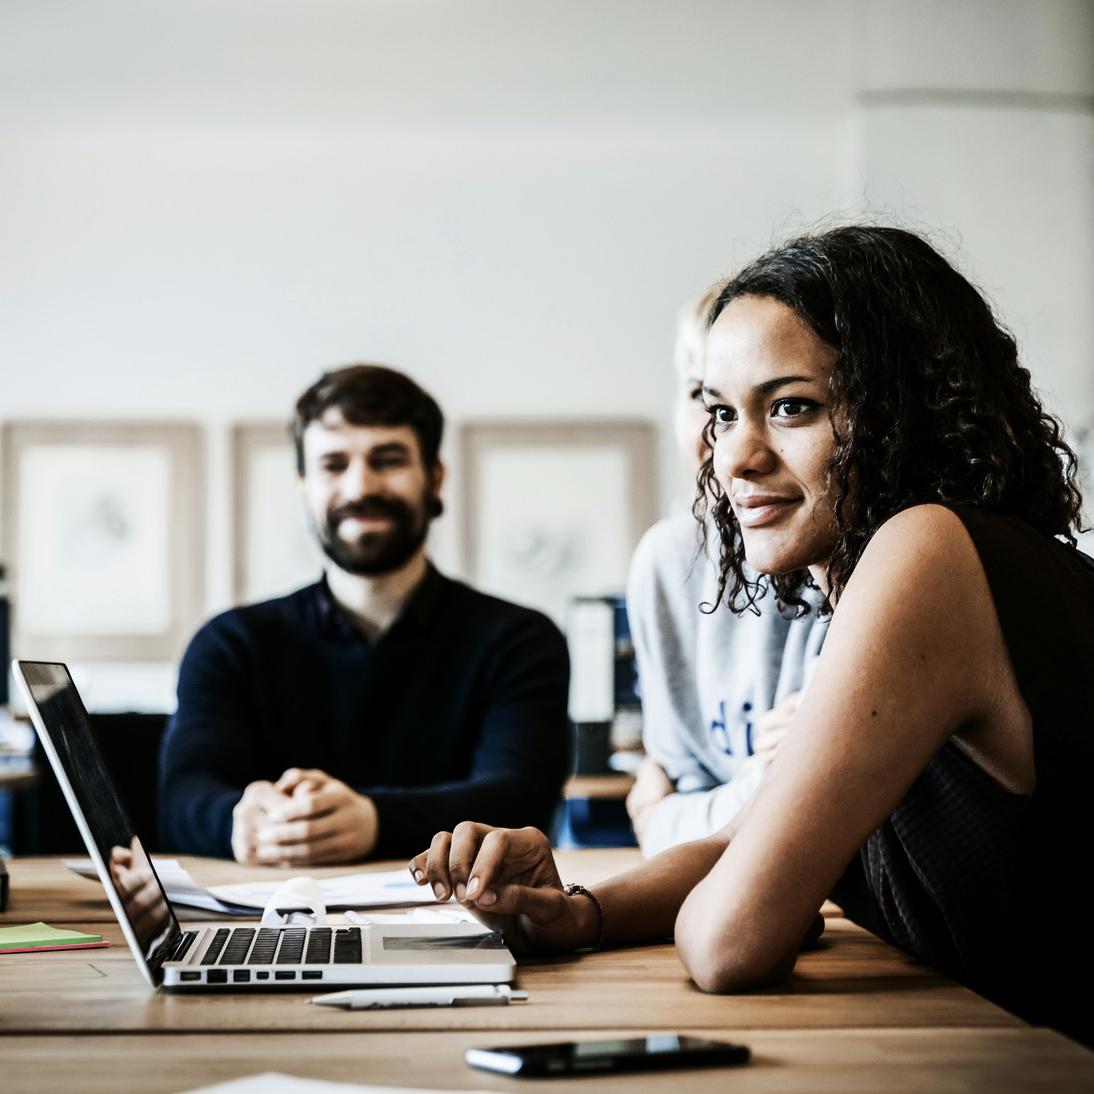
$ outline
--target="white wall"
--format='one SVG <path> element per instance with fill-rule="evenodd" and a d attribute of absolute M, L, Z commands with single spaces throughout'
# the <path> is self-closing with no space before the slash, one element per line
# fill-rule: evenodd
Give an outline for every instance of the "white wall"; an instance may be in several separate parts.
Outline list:
<path fill-rule="evenodd" d="M 1094 424 L 1094 188 L 1094 4 L 1069 0 L 1045 3 L 928 1 L 912 5 L 889 0 L 863 0 L 861 7 L 866 66 L 857 100 L 858 163 L 869 200 L 934 235 L 988 294 L 1017 337 L 1026 361 L 1052 408 L 1074 426 Z"/>
<path fill-rule="evenodd" d="M 668 431 L 673 317 L 681 301 L 774 238 L 826 215 L 867 207 L 945 231 L 1025 342 L 1035 374 L 1077 421 L 1094 416 L 1090 307 L 1094 253 L 1091 4 L 1067 0 L 912 4 L 822 0 L 765 4 L 696 0 L 667 4 L 410 0 L 156 2 L 7 0 L 0 21 L 0 417 L 178 418 L 208 427 L 207 611 L 230 602 L 229 422 L 281 416 L 322 367 L 361 358 L 406 368 L 439 397 L 453 424 L 478 417 L 647 417 L 662 426 L 660 508 L 682 494 Z M 441 564 L 459 573 L 457 496 L 434 544 Z"/>

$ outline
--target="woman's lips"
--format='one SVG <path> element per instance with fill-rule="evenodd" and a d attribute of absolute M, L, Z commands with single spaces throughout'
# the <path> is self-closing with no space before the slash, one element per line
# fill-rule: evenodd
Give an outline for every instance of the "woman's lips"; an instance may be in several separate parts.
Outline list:
<path fill-rule="evenodd" d="M 754 498 L 737 498 L 733 504 L 739 524 L 744 527 L 755 528 L 772 523 L 780 519 L 794 506 L 800 503 L 802 499 L 798 497 L 759 496 Z"/>

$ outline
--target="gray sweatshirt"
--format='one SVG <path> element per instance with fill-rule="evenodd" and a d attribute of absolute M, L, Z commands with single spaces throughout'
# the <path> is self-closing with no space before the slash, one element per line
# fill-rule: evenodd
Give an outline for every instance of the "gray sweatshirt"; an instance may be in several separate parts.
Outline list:
<path fill-rule="evenodd" d="M 628 616 L 637 655 L 645 751 L 662 765 L 677 790 L 652 808 L 642 848 L 648 856 L 675 844 L 704 837 L 724 826 L 743 807 L 763 776 L 759 763 L 747 764 L 758 717 L 807 684 L 828 624 L 814 615 L 790 621 L 778 613 L 772 593 L 760 601 L 761 613 L 736 616 L 724 605 L 705 615 L 698 605 L 714 602 L 717 586 L 716 566 L 710 557 L 698 554 L 698 527 L 690 514 L 664 519 L 646 533 L 633 556 L 627 594 Z"/>

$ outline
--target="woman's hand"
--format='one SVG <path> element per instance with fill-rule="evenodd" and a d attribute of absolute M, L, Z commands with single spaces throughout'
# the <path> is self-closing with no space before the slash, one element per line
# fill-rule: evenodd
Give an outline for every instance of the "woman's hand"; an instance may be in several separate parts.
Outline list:
<path fill-rule="evenodd" d="M 534 828 L 497 829 L 481 824 L 463 821 L 452 833 L 439 832 L 428 849 L 410 861 L 409 868 L 418 885 L 430 884 L 438 900 L 445 901 L 452 895 L 482 922 L 502 934 L 511 949 L 526 952 L 565 952 L 594 944 L 600 933 L 599 912 L 593 901 L 584 896 L 565 894 L 546 835 Z"/>
<path fill-rule="evenodd" d="M 754 755 L 760 757 L 765 764 L 770 763 L 787 732 L 800 703 L 801 692 L 795 692 L 786 696 L 779 705 L 766 712 L 757 719 L 756 732 L 753 742 Z"/>
<path fill-rule="evenodd" d="M 651 757 L 647 757 L 638 768 L 634 783 L 626 799 L 626 808 L 635 833 L 641 844 L 652 809 L 666 797 L 675 792 L 675 787 L 660 764 Z"/>

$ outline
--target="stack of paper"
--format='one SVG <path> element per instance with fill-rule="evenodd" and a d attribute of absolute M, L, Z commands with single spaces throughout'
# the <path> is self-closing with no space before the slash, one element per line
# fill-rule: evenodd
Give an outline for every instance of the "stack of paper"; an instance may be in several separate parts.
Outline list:
<path fill-rule="evenodd" d="M 52 927 L 42 922 L 27 925 L 6 927 L 0 927 L 0 954 L 30 952 L 50 950 L 103 947 L 108 945 L 100 935 Z"/>
<path fill-rule="evenodd" d="M 254 917 L 257 908 L 250 904 L 235 904 L 220 899 L 207 890 L 197 885 L 188 873 L 177 860 L 160 859 L 154 857 L 152 861 L 169 901 L 173 903 L 226 915 Z M 91 859 L 65 859 L 64 865 L 81 876 L 98 881 L 98 874 Z"/>
<path fill-rule="evenodd" d="M 320 879 L 319 884 L 327 911 L 438 903 L 429 886 L 418 886 L 406 870 L 350 874 L 336 878 Z M 214 886 L 209 891 L 217 897 L 237 905 L 248 905 L 254 910 L 260 912 L 281 886 L 281 881 Z"/>
<path fill-rule="evenodd" d="M 153 857 L 152 862 L 170 902 L 224 914 L 251 917 L 261 914 L 268 901 L 283 884 L 282 880 L 216 886 L 206 889 L 198 886 L 178 861 Z M 321 880 L 319 884 L 327 911 L 429 904 L 438 903 L 429 886 L 418 886 L 405 869 L 354 874 Z M 67 867 L 82 876 L 97 880 L 98 875 L 90 859 L 63 861 Z"/>

